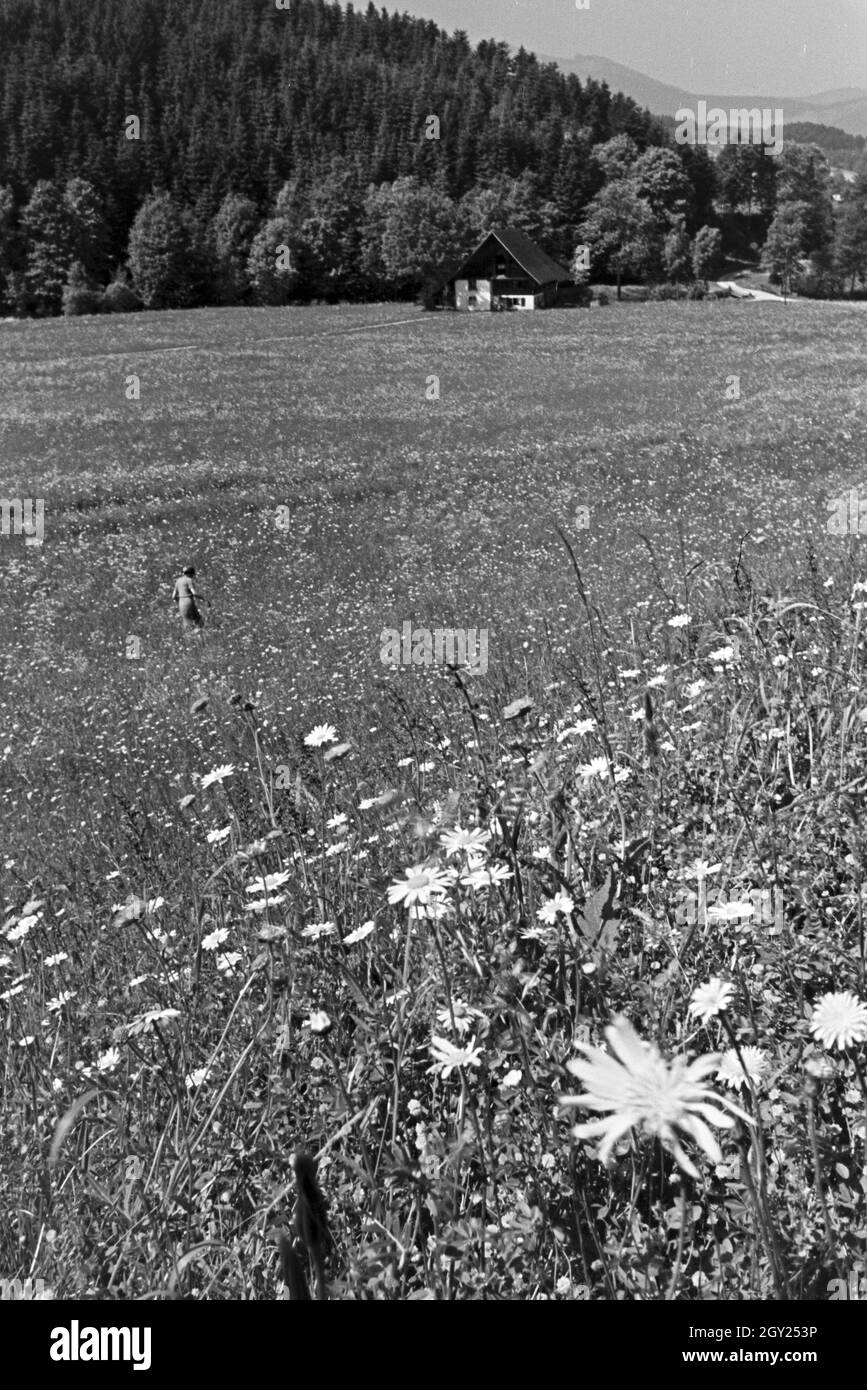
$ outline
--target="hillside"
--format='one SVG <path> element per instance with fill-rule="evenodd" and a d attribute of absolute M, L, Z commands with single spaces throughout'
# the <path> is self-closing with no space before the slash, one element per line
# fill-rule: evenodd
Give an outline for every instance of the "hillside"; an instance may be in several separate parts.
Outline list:
<path fill-rule="evenodd" d="M 672 116 L 680 106 L 694 107 L 699 99 L 707 101 L 709 107 L 717 106 L 727 110 L 733 107 L 782 108 L 786 122 L 810 122 L 837 127 L 851 135 L 867 136 L 867 89 L 844 88 L 804 97 L 753 94 L 736 96 L 694 92 L 658 81 L 641 72 L 598 55 L 576 55 L 572 60 L 557 58 L 544 60 L 556 62 L 563 73 L 576 75 L 582 82 L 591 78 L 598 82 L 606 82 L 611 90 L 621 92 L 657 115 Z"/>

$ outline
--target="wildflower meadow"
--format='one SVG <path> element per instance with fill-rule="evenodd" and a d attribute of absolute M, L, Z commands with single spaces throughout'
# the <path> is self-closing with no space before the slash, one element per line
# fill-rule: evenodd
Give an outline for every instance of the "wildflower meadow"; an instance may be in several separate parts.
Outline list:
<path fill-rule="evenodd" d="M 392 306 L 209 310 L 0 324 L 0 439 L 7 496 L 44 504 L 43 537 L 2 536 L 0 959 L 3 1142 L 0 1153 L 0 1265 L 8 1278 L 43 1282 L 55 1298 L 248 1300 L 813 1301 L 855 1297 L 867 1277 L 867 993 L 864 914 L 867 891 L 867 582 L 858 533 L 828 530 L 829 501 L 864 481 L 867 327 L 863 306 L 721 301 L 463 318 Z M 205 626 L 189 632 L 171 609 L 172 584 L 193 565 Z M 465 643 L 442 634 L 485 634 L 485 662 Z"/>

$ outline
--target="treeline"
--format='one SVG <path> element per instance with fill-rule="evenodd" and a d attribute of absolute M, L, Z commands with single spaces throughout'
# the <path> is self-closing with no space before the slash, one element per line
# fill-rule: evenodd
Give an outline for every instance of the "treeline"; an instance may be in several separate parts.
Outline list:
<path fill-rule="evenodd" d="M 787 223 L 784 271 L 821 251 L 825 276 L 864 277 L 855 253 L 840 260 L 838 226 L 824 156 L 815 149 L 793 182 L 753 149 L 728 149 L 714 166 L 705 149 L 676 145 L 665 126 L 626 98 L 491 40 L 473 48 L 461 32 L 449 37 L 431 22 L 317 0 L 0 0 L 0 312 L 41 315 L 127 308 L 397 297 L 423 292 L 493 224 L 520 226 L 568 266 L 581 239 L 591 243 L 594 278 L 686 279 L 744 240 L 762 245 L 777 216 L 778 183 L 785 203 L 808 207 Z M 865 201 L 861 184 L 846 202 Z"/>

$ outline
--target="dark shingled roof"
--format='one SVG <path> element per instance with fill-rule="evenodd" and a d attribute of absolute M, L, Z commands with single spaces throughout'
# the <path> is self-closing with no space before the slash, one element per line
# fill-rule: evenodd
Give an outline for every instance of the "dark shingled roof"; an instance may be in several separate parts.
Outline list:
<path fill-rule="evenodd" d="M 516 229 L 492 229 L 491 233 L 528 274 L 540 284 L 544 284 L 554 281 L 570 281 L 572 277 L 568 271 L 545 252 L 525 233 Z"/>
<path fill-rule="evenodd" d="M 525 233 L 516 229 L 497 228 L 487 232 L 470 255 L 464 258 L 460 263 L 456 263 L 441 283 L 441 287 L 460 277 L 461 271 L 481 249 L 491 237 L 495 238 L 509 255 L 520 265 L 530 278 L 543 285 L 553 282 L 571 282 L 572 278 L 570 272 L 548 255 Z"/>

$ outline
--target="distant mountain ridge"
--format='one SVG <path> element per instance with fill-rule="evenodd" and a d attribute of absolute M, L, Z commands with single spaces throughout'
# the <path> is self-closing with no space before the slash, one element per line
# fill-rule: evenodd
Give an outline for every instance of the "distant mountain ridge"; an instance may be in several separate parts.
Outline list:
<path fill-rule="evenodd" d="M 540 61 L 555 62 L 564 73 L 573 73 L 583 81 L 590 77 L 600 82 L 605 81 L 613 92 L 620 91 L 656 115 L 673 116 L 680 106 L 696 107 L 699 100 L 706 100 L 708 108 L 719 107 L 727 111 L 732 108 L 782 108 L 785 122 L 811 122 L 838 127 L 850 134 L 867 136 L 867 89 L 849 87 L 822 92 L 808 97 L 785 97 L 755 94 L 738 96 L 698 93 L 658 81 L 639 71 L 601 56 L 580 54 L 571 59 L 539 55 Z"/>

